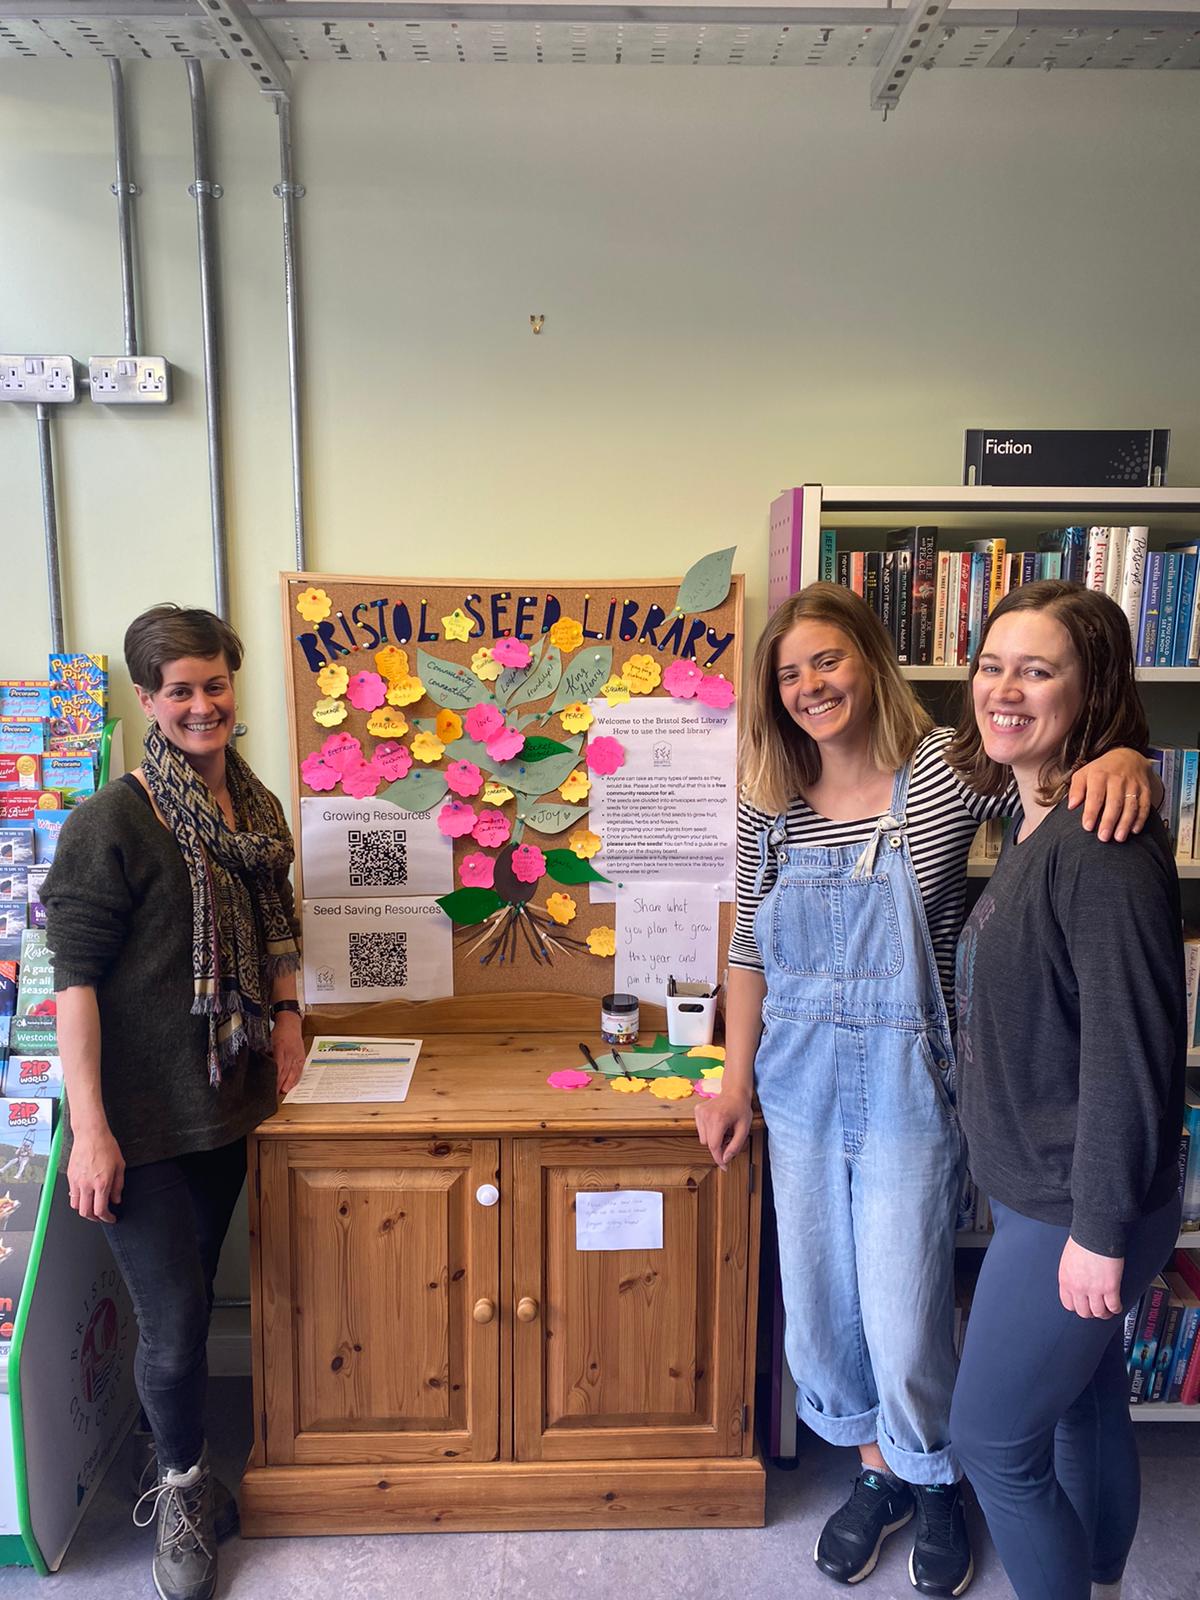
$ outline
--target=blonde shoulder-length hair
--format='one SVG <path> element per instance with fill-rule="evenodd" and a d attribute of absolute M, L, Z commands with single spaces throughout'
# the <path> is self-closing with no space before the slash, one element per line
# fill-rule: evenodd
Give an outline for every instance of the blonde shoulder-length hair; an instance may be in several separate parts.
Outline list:
<path fill-rule="evenodd" d="M 892 639 L 871 607 L 850 589 L 819 581 L 791 596 L 773 614 L 757 643 L 743 700 L 740 762 L 743 794 L 751 804 L 767 812 L 780 813 L 819 779 L 822 761 L 817 743 L 791 719 L 784 707 L 777 686 L 777 650 L 780 640 L 801 621 L 822 622 L 841 630 L 865 662 L 872 683 L 870 750 L 873 761 L 882 770 L 894 771 L 903 766 L 934 722 L 899 671 Z"/>

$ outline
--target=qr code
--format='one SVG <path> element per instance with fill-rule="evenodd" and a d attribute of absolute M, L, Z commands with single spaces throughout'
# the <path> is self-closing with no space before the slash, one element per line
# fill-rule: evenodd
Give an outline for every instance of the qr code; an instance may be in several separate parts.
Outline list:
<path fill-rule="evenodd" d="M 349 933 L 349 965 L 350 987 L 381 988 L 404 988 L 408 983 L 407 931 L 371 931 Z"/>
<path fill-rule="evenodd" d="M 349 884 L 350 888 L 403 886 L 408 883 L 406 833 L 404 829 L 382 829 L 369 831 L 349 830 L 347 835 L 349 855 Z"/>

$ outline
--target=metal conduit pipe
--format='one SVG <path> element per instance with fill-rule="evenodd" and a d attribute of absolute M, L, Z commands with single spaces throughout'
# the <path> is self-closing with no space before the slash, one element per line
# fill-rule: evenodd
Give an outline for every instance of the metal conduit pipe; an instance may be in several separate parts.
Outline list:
<path fill-rule="evenodd" d="M 287 328 L 294 520 L 295 564 L 298 571 L 307 570 L 305 530 L 302 447 L 300 289 L 297 255 L 297 218 L 295 201 L 304 195 L 304 187 L 295 183 L 293 175 L 290 104 L 286 97 L 279 95 L 276 99 L 280 146 L 280 182 L 273 191 L 282 203 L 285 305 Z"/>
<path fill-rule="evenodd" d="M 109 64 L 112 89 L 116 178 L 111 190 L 117 199 L 124 334 L 124 355 L 136 356 L 138 351 L 133 258 L 131 200 L 139 191 L 130 178 L 129 169 L 125 94 L 121 63 L 116 57 L 109 57 Z"/>
<path fill-rule="evenodd" d="M 36 408 L 45 544 L 51 651 L 58 653 L 65 649 L 62 603 L 61 574 L 59 558 L 57 515 L 55 499 L 51 421 L 51 406 L 39 402 Z"/>
<path fill-rule="evenodd" d="M 196 200 L 211 514 L 214 579 L 214 603 L 217 614 L 229 620 L 227 543 L 225 522 L 224 467 L 221 434 L 221 388 L 220 355 L 217 326 L 218 296 L 215 268 L 215 231 L 211 205 L 224 191 L 210 179 L 206 98 L 202 66 L 196 59 L 185 62 L 190 95 L 195 177 L 188 190 Z"/>

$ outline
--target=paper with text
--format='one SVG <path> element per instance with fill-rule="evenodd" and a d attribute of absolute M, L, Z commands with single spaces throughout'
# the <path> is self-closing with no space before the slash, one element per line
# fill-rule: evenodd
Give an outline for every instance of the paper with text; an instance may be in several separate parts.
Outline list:
<path fill-rule="evenodd" d="M 618 1190 L 609 1192 L 578 1191 L 575 1198 L 576 1218 L 576 1247 L 578 1251 L 663 1249 L 663 1194 L 659 1191 Z"/>
<path fill-rule="evenodd" d="M 437 828 L 436 811 L 410 812 L 376 799 L 356 800 L 334 796 L 304 797 L 300 800 L 303 885 L 306 900 L 346 896 L 388 898 L 441 895 L 453 889 L 453 843 Z"/>
<path fill-rule="evenodd" d="M 680 981 L 706 983 L 715 988 L 718 980 L 717 965 L 719 903 L 715 891 L 685 884 L 618 889 L 616 896 L 616 943 L 615 992 L 635 994 L 642 1001 L 663 1004 L 668 976 Z"/>
<path fill-rule="evenodd" d="M 307 1004 L 365 1002 L 395 998 L 417 1000 L 444 997 L 453 993 L 452 923 L 435 900 L 334 899 L 303 901 L 303 985 Z"/>

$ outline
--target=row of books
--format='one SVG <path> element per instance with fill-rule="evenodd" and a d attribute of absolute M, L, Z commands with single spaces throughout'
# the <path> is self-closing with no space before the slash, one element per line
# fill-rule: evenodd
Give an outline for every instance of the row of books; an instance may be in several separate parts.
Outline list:
<path fill-rule="evenodd" d="M 1200 1051 L 1200 930 L 1184 926 L 1185 984 L 1187 1007 L 1187 1049 Z"/>
<path fill-rule="evenodd" d="M 1131 1404 L 1158 1403 L 1197 1404 L 1200 1395 L 1200 1250 L 1178 1249 L 1172 1255 L 1170 1266 L 1154 1279 L 1139 1302 L 1126 1313 L 1124 1328 L 1124 1340 Z"/>
<path fill-rule="evenodd" d="M 968 541 L 964 549 L 939 549 L 939 528 L 928 524 L 888 531 L 882 550 L 839 549 L 837 529 L 821 529 L 819 577 L 854 590 L 874 608 L 895 641 L 898 661 L 907 665 L 960 666 L 971 661 L 990 611 L 1013 588 L 1050 577 L 1079 582 L 1110 595 L 1127 612 L 1138 666 L 1200 666 L 1200 543 L 1169 543 L 1164 551 L 1149 551 L 1149 527 L 1071 526 L 1041 533 L 1033 550 L 1009 551 L 1007 539 L 1000 536 Z"/>
<path fill-rule="evenodd" d="M 1150 758 L 1157 769 L 1163 785 L 1164 795 L 1160 813 L 1171 840 L 1177 860 L 1184 862 L 1200 861 L 1200 829 L 1197 824 L 1200 783 L 1200 749 L 1166 746 L 1151 746 Z"/>

